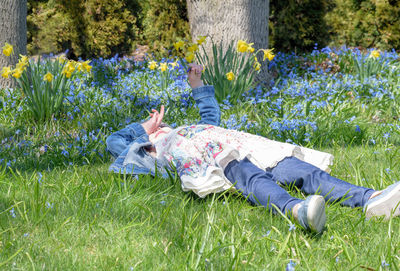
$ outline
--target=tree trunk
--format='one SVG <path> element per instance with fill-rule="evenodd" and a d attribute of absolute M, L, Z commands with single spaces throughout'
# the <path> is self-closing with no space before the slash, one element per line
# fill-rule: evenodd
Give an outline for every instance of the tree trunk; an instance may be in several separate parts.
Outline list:
<path fill-rule="evenodd" d="M 244 40 L 250 43 L 254 43 L 253 47 L 257 50 L 261 48 L 268 48 L 268 31 L 269 9 L 269 0 L 187 0 L 187 5 L 190 27 L 193 40 L 200 36 L 209 36 L 217 43 L 221 42 L 225 47 L 233 41 L 236 45 L 237 40 Z M 257 80 L 268 81 L 268 73 L 265 65 L 263 65 L 262 70 Z M 206 52 L 211 52 L 211 41 L 205 45 Z"/>
<path fill-rule="evenodd" d="M 0 51 L 0 71 L 4 67 L 16 64 L 20 53 L 26 56 L 27 33 L 26 19 L 27 15 L 27 0 L 0 0 L 0 48 L 3 47 L 6 42 L 14 46 L 14 52 L 12 56 L 6 56 Z M 16 81 L 12 78 L 6 79 L 0 76 L 0 89 L 5 88 L 10 88 L 15 87 Z"/>

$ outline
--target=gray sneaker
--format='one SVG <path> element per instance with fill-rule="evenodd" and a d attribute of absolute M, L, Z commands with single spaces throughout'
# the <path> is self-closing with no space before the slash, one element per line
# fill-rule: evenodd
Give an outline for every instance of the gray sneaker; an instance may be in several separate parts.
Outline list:
<path fill-rule="evenodd" d="M 319 195 L 313 195 L 306 198 L 306 200 L 301 203 L 297 215 L 299 224 L 305 228 L 311 231 L 319 233 L 323 230 L 326 222 L 325 205 L 325 201 L 323 197 Z"/>
<path fill-rule="evenodd" d="M 389 219 L 391 215 L 392 216 L 400 216 L 400 181 L 389 186 L 378 195 L 373 198 L 368 200 L 363 209 L 365 213 L 367 219 L 377 216 L 385 216 L 385 219 Z"/>

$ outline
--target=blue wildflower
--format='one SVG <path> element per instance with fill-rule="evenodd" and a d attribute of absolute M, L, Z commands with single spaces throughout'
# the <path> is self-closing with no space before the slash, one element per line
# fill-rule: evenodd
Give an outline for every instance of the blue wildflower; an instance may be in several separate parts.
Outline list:
<path fill-rule="evenodd" d="M 387 140 L 390 136 L 390 133 L 388 132 L 384 134 L 383 137 L 384 138 Z"/>
<path fill-rule="evenodd" d="M 387 263 L 384 259 L 381 263 L 381 266 L 384 268 L 389 266 L 391 264 Z"/>
<path fill-rule="evenodd" d="M 291 260 L 290 261 L 287 265 L 285 270 L 288 271 L 294 271 L 295 269 L 295 267 L 296 263 Z"/>
<path fill-rule="evenodd" d="M 10 214 L 14 219 L 16 216 L 14 208 L 13 208 L 10 210 Z"/>
<path fill-rule="evenodd" d="M 39 172 L 38 173 L 38 183 L 41 184 L 43 175 Z"/>

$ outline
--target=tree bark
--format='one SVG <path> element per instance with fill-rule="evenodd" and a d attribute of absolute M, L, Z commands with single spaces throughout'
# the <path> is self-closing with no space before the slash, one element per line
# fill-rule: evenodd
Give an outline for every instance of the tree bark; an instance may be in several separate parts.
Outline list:
<path fill-rule="evenodd" d="M 14 46 L 14 52 L 12 56 L 5 56 L 0 50 L 0 70 L 4 67 L 13 65 L 14 67 L 17 62 L 20 54 L 26 55 L 27 33 L 26 19 L 27 15 L 27 0 L 0 0 L 0 48 L 3 47 L 6 42 Z M 0 76 L 0 89 L 5 88 L 12 88 L 16 86 L 16 81 L 12 78 L 6 79 Z"/>
<path fill-rule="evenodd" d="M 257 50 L 261 48 L 268 48 L 268 31 L 269 9 L 269 0 L 187 0 L 188 15 L 192 37 L 194 41 L 198 36 L 209 36 L 217 43 L 222 42 L 224 48 L 233 41 L 236 44 L 238 40 L 244 40 L 250 43 L 254 43 L 253 47 Z M 265 65 L 263 65 L 262 70 L 258 77 L 258 80 L 268 81 L 268 73 Z M 207 42 L 205 48 L 207 53 L 211 52 L 211 42 Z"/>

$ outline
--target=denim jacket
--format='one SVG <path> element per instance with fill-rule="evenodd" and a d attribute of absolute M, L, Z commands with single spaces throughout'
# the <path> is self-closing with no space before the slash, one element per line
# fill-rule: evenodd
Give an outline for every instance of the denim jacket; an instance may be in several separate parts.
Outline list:
<path fill-rule="evenodd" d="M 116 159 L 115 160 L 110 167 L 109 170 L 116 173 L 133 174 L 150 174 L 155 175 L 157 171 L 165 177 L 167 177 L 165 169 L 169 167 L 169 165 L 165 164 L 148 153 L 145 148 L 152 145 L 146 132 L 140 123 L 133 123 L 120 130 L 112 134 L 106 139 L 107 149 Z M 214 87 L 212 86 L 202 86 L 192 90 L 193 97 L 199 109 L 201 119 L 198 124 L 209 124 L 217 126 L 220 124 L 220 119 L 221 115 L 219 105 L 215 98 Z"/>

